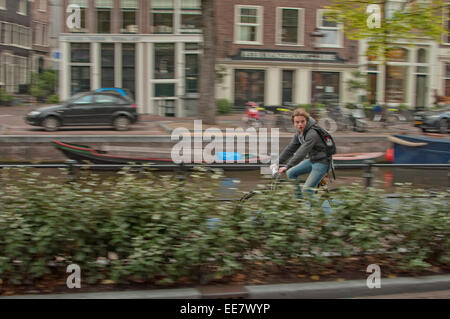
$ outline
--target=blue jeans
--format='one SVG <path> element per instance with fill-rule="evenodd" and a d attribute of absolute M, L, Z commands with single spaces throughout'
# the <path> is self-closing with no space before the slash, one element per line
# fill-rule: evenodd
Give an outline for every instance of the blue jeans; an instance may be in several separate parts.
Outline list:
<path fill-rule="evenodd" d="M 310 173 L 303 186 L 304 187 L 299 187 L 298 191 L 300 192 L 298 194 L 301 198 L 302 191 L 304 190 L 308 193 L 313 194 L 313 188 L 317 188 L 319 183 L 326 175 L 329 169 L 329 165 L 321 163 L 311 163 L 310 159 L 306 159 L 302 161 L 302 162 L 295 166 L 290 168 L 287 172 L 287 177 L 290 179 L 297 179 L 301 175 L 305 174 Z"/>

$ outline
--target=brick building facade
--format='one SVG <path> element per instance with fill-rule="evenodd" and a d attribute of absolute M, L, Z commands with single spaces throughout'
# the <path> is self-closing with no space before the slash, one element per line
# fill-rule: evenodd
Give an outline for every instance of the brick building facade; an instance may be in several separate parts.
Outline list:
<path fill-rule="evenodd" d="M 249 100 L 268 105 L 277 105 L 289 103 L 300 104 L 318 103 L 331 98 L 338 102 L 352 102 L 357 100 L 357 96 L 350 94 L 346 88 L 346 80 L 351 77 L 351 72 L 358 70 L 358 42 L 349 40 L 345 38 L 341 27 L 326 20 L 323 7 L 330 2 L 326 0 L 309 1 L 305 0 L 261 1 L 242 0 L 216 1 L 218 40 L 217 46 L 219 70 L 223 72 L 221 82 L 218 86 L 217 94 L 219 98 L 226 98 L 233 101 L 234 105 L 242 107 Z M 315 33 L 323 36 L 314 38 Z"/>

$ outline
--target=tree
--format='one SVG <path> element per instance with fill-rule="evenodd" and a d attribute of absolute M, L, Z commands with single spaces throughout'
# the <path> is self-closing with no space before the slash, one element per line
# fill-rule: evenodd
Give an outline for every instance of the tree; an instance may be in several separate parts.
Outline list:
<path fill-rule="evenodd" d="M 216 55 L 216 28 L 215 17 L 214 0 L 201 0 L 202 12 L 203 49 L 202 61 L 200 64 L 199 98 L 198 109 L 199 118 L 206 124 L 215 124 L 216 108 L 215 91 L 216 73 L 215 69 Z"/>
<path fill-rule="evenodd" d="M 364 39 L 368 41 L 368 50 L 365 55 L 385 62 L 389 56 L 389 50 L 396 46 L 399 39 L 405 40 L 412 44 L 417 41 L 417 37 L 425 37 L 440 42 L 442 36 L 446 31 L 443 25 L 442 13 L 445 6 L 442 0 L 432 0 L 426 1 L 410 0 L 406 0 L 402 2 L 394 2 L 390 0 L 332 0 L 333 4 L 327 7 L 331 12 L 329 20 L 343 24 L 345 33 L 347 38 L 353 40 L 362 40 Z"/>

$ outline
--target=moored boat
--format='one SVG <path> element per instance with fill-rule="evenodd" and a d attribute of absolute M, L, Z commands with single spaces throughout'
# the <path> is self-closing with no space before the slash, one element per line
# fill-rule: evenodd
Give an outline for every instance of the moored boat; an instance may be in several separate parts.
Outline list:
<path fill-rule="evenodd" d="M 383 152 L 370 152 L 366 153 L 355 153 L 341 154 L 337 154 L 333 155 L 333 160 L 335 164 L 363 164 L 365 161 L 370 160 L 377 162 L 383 160 L 385 153 Z"/>
<path fill-rule="evenodd" d="M 395 164 L 446 164 L 450 163 L 450 139 L 448 136 L 440 135 L 416 135 L 400 134 L 398 135 L 390 136 L 389 139 L 394 145 L 394 150 L 393 159 Z"/>
<path fill-rule="evenodd" d="M 171 158 L 146 157 L 130 156 L 115 155 L 105 151 L 92 148 L 88 146 L 75 144 L 65 143 L 58 140 L 52 140 L 53 145 L 70 159 L 74 160 L 78 163 L 83 164 L 95 164 L 100 165 L 105 164 L 109 165 L 114 164 L 137 164 L 153 166 L 159 170 L 172 170 L 175 163 Z M 224 152 L 220 152 L 216 154 L 216 161 L 212 163 L 183 163 L 187 166 L 211 166 L 215 168 L 220 168 L 226 170 L 255 170 L 260 168 L 262 164 L 270 165 L 270 156 L 260 156 L 249 154 L 243 154 L 235 152 L 230 153 Z M 102 167 L 95 167 L 99 169 L 115 169 L 112 167 L 104 166 Z"/>

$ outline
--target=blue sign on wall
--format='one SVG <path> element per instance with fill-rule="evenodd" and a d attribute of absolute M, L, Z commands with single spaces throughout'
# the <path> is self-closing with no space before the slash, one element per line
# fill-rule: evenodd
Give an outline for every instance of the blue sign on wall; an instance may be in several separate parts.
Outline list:
<path fill-rule="evenodd" d="M 60 52 L 54 52 L 53 55 L 54 59 L 59 59 L 60 57 Z"/>

